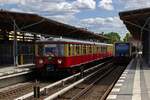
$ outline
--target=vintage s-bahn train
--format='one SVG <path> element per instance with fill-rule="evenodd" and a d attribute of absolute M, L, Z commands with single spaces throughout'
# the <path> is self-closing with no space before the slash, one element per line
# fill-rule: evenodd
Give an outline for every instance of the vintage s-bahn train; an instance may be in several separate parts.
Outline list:
<path fill-rule="evenodd" d="M 36 54 L 35 59 L 36 69 L 39 71 L 44 71 L 49 72 L 56 71 L 60 71 L 68 69 L 77 68 L 77 66 L 88 63 L 94 61 L 106 58 L 107 57 L 111 57 L 113 53 L 113 45 L 111 44 L 100 43 L 85 41 L 76 40 L 59 38 L 49 38 L 51 39 L 37 41 L 36 44 Z"/>

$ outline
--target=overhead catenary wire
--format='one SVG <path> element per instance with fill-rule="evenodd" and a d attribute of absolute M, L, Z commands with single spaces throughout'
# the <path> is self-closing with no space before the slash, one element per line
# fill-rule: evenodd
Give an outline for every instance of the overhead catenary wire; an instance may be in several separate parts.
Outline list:
<path fill-rule="evenodd" d="M 41 20 L 31 24 L 27 25 L 23 27 L 21 27 L 21 30 L 24 29 L 28 28 L 35 25 L 39 24 L 45 21 L 44 17 L 42 20 L 41 18 Z"/>

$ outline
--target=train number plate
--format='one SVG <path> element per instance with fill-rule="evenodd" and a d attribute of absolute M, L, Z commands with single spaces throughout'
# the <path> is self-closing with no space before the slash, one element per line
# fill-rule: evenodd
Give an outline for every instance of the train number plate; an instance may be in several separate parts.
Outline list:
<path fill-rule="evenodd" d="M 52 65 L 47 65 L 47 71 L 54 71 L 54 66 Z"/>

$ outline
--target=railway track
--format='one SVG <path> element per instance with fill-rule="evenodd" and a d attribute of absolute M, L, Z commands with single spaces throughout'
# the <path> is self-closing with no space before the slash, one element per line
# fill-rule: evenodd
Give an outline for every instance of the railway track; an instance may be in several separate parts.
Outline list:
<path fill-rule="evenodd" d="M 42 99 L 42 100 L 47 97 L 47 96 L 52 95 L 56 93 L 58 93 L 65 90 L 65 91 L 69 90 L 73 86 L 82 82 L 86 80 L 86 78 L 89 78 L 94 75 L 99 71 L 97 70 L 102 70 L 100 71 L 106 70 L 106 66 L 103 66 L 109 63 L 110 65 L 110 61 L 108 61 L 103 63 L 102 63 L 95 66 L 84 71 L 84 76 L 85 77 L 81 78 L 81 73 L 78 73 L 76 74 L 61 80 L 54 83 L 46 86 L 40 89 L 40 98 L 38 99 Z M 34 99 L 33 92 L 31 92 L 27 94 L 17 98 L 14 99 L 17 100 L 21 100 L 19 99 L 23 100 L 21 99 L 28 100 L 32 100 Z M 96 72 L 94 71 L 95 69 L 96 71 Z M 46 94 L 45 92 L 46 89 Z"/>
<path fill-rule="evenodd" d="M 64 88 L 68 86 L 81 79 L 81 73 L 78 73 L 76 74 L 66 78 L 53 83 L 45 86 L 43 87 L 40 86 L 40 99 L 43 98 L 44 98 L 48 95 L 47 94 L 45 95 L 44 96 L 45 92 L 45 88 L 48 94 L 50 93 L 51 94 L 52 94 L 59 91 Z M 110 62 L 111 61 L 107 61 L 105 62 L 104 62 L 93 67 L 85 70 L 84 72 L 84 76 L 86 76 L 90 73 L 93 73 L 91 72 L 100 68 L 98 67 L 104 68 L 103 65 L 104 65 Z M 33 95 L 34 95 L 33 91 L 32 91 L 24 95 L 20 95 L 20 97 L 18 96 L 17 98 L 13 98 L 13 99 L 18 100 L 22 100 L 22 99 L 26 100 L 30 100 L 34 99 Z M 31 89 L 33 90 L 33 88 Z"/>
<path fill-rule="evenodd" d="M 17 85 L 13 85 L 5 88 L 0 89 L 0 100 L 12 100 L 20 96 L 20 95 L 24 95 L 28 93 L 33 91 L 33 87 L 35 83 L 36 82 L 28 82 L 24 83 L 18 83 Z M 42 82 L 40 83 L 40 87 L 43 87 L 48 85 L 49 84 L 53 83 L 53 81 L 49 81 L 51 82 Z"/>
<path fill-rule="evenodd" d="M 29 92 L 28 89 L 29 91 L 32 87 L 32 83 L 30 81 L 29 83 L 21 84 L 17 84 L 17 85 L 6 88 L 3 88 L 0 93 L 0 100 L 9 100 L 10 98 L 14 98 L 18 96 L 16 95 L 23 95 L 23 93 L 28 93 Z"/>
<path fill-rule="evenodd" d="M 73 85 L 71 84 L 75 84 L 79 83 L 78 84 L 83 81 L 86 80 L 82 78 L 81 77 L 81 73 L 77 73 L 77 74 L 71 76 L 64 79 L 60 80 L 56 82 L 49 82 L 43 83 L 45 82 L 40 82 L 39 87 L 40 85 L 40 99 L 43 99 L 50 95 L 57 93 L 57 92 L 62 90 L 67 87 Z M 32 100 L 34 99 L 33 94 L 33 90 L 34 82 L 29 82 L 25 84 L 24 83 L 20 85 L 17 85 L 10 89 L 10 88 L 3 91 L 0 91 L 0 100 L 13 100 L 11 99 L 18 100 L 23 100 L 21 99 L 28 100 Z M 97 70 L 98 70 L 100 66 L 102 68 L 99 70 L 102 70 L 106 68 L 104 65 L 105 65 L 111 61 L 107 61 L 107 62 L 102 63 L 95 66 L 84 71 L 84 78 L 86 77 L 86 78 L 90 77 L 95 74 L 93 73 L 92 72 L 92 71 Z M 46 89 L 46 93 L 45 95 L 45 91 Z M 80 82 L 78 83 L 79 80 Z"/>
<path fill-rule="evenodd" d="M 95 84 L 100 80 L 107 75 L 113 70 L 115 69 L 112 67 L 110 67 L 112 64 L 109 65 L 105 66 L 105 69 L 99 71 L 93 76 L 88 79 L 87 79 L 83 82 L 77 85 L 73 88 L 64 94 L 54 99 L 55 100 L 79 100 L 84 94 L 85 96 L 87 92 L 94 87 Z M 50 100 L 49 97 L 44 100 Z M 86 99 L 84 97 L 84 100 L 87 100 L 89 99 L 89 97 Z M 90 99 L 92 100 L 96 100 L 96 98 L 92 98 L 94 99 Z"/>
<path fill-rule="evenodd" d="M 33 71 L 31 70 L 25 70 L 27 71 L 19 72 L 18 72 L 11 74 L 0 76 L 0 88 L 2 88 L 15 84 L 23 82 L 30 80 L 32 80 L 34 78 L 33 73 Z"/>
<path fill-rule="evenodd" d="M 121 66 L 121 68 L 114 66 L 112 66 L 114 67 L 107 70 L 108 71 L 98 73 L 97 75 L 88 80 L 87 80 L 80 84 L 76 86 L 64 94 L 54 99 L 55 100 L 105 100 L 111 90 L 121 74 L 125 68 L 125 66 Z M 48 98 L 47 98 L 44 100 L 52 100 Z M 101 74 L 103 75 L 100 75 Z"/>

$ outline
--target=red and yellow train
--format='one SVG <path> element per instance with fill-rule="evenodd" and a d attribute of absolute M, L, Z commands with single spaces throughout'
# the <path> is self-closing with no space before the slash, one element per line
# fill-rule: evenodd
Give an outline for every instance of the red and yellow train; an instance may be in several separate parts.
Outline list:
<path fill-rule="evenodd" d="M 59 38 L 53 38 L 51 39 L 45 40 L 41 40 L 36 42 L 36 55 L 35 59 L 36 67 L 38 70 L 39 71 L 44 71 L 42 70 L 49 71 L 60 71 L 62 70 L 76 68 L 81 65 L 84 64 L 94 61 L 106 58 L 112 56 L 113 49 L 113 45 L 111 44 L 101 43 L 85 41 L 76 40 Z"/>

